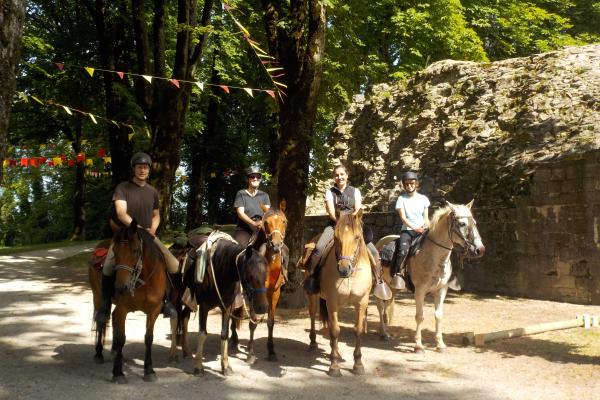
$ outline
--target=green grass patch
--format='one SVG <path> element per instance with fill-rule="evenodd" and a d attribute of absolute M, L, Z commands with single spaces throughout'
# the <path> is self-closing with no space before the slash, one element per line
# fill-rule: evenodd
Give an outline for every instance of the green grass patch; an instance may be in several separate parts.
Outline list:
<path fill-rule="evenodd" d="M 90 251 L 84 251 L 72 256 L 62 259 L 55 263 L 56 265 L 61 266 L 68 268 L 77 269 L 88 268 L 90 259 L 91 253 Z"/>

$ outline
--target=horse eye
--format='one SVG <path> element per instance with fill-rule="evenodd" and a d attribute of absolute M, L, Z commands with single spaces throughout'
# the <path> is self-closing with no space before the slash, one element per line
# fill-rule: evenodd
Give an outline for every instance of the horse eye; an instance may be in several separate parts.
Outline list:
<path fill-rule="evenodd" d="M 462 227 L 465 227 L 467 224 L 463 221 L 462 221 L 458 224 Z"/>

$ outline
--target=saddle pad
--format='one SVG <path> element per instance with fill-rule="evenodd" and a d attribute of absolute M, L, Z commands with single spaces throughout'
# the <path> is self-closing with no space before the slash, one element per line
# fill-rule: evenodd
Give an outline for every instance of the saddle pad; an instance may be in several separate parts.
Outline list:
<path fill-rule="evenodd" d="M 235 241 L 229 234 L 219 231 L 215 230 L 210 234 L 205 242 L 197 249 L 196 254 L 196 273 L 195 278 L 197 283 L 202 283 L 206 272 L 207 263 L 214 253 L 218 241 L 223 239 L 228 240 L 235 242 Z"/>
<path fill-rule="evenodd" d="M 108 253 L 108 248 L 100 247 L 96 247 L 98 248 L 95 248 L 90 258 L 89 262 L 91 267 L 97 270 L 101 270 Z"/>

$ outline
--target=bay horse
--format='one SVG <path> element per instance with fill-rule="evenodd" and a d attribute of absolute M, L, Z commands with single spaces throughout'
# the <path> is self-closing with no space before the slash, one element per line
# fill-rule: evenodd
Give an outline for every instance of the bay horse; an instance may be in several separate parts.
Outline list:
<path fill-rule="evenodd" d="M 429 293 L 433 293 L 436 324 L 436 342 L 437 350 L 441 352 L 446 348 L 443 338 L 442 327 L 443 305 L 448 289 L 448 282 L 452 273 L 452 267 L 450 261 L 451 252 L 455 246 L 461 247 L 469 258 L 476 258 L 484 256 L 485 250 L 471 210 L 474 200 L 465 205 L 457 205 L 447 202 L 446 206 L 436 210 L 432 217 L 429 229 L 416 254 L 407 260 L 407 275 L 414 286 L 414 296 L 416 304 L 416 312 L 415 316 L 416 324 L 414 352 L 420 353 L 424 350 L 421 334 L 425 296 Z M 385 302 L 378 299 L 377 304 L 380 316 L 380 335 L 384 338 L 390 337 L 386 330 L 386 324 L 392 324 L 394 297 L 389 301 Z M 376 246 L 379 250 L 392 240 L 399 239 L 399 235 L 390 235 L 381 239 Z M 388 283 L 391 281 L 390 266 L 382 263 L 384 272 L 383 277 Z"/>
<path fill-rule="evenodd" d="M 199 306 L 199 323 L 198 342 L 194 370 L 194 375 L 204 374 L 203 357 L 204 344 L 207 338 L 207 320 L 208 312 L 218 306 L 222 313 L 221 336 L 221 370 L 223 375 L 231 375 L 233 372 L 228 360 L 228 327 L 234 303 L 236 284 L 240 284 L 243 292 L 248 297 L 251 313 L 262 315 L 266 312 L 268 307 L 265 284 L 267 277 L 267 261 L 263 254 L 251 246 L 245 247 L 232 240 L 221 239 L 215 244 L 216 248 L 212 257 L 208 257 L 208 263 L 205 276 L 201 283 L 195 283 L 195 267 L 186 270 L 184 278 L 187 286 L 192 288 Z"/>
<path fill-rule="evenodd" d="M 115 232 L 113 239 L 113 250 L 115 258 L 115 294 L 113 301 L 116 306 L 112 314 L 113 322 L 113 348 L 116 353 L 113 366 L 113 383 L 127 383 L 126 377 L 123 372 L 123 356 L 122 352 L 125 342 L 125 323 L 127 314 L 132 311 L 143 311 L 146 315 L 145 351 L 144 364 L 144 381 L 156 381 L 157 377 L 153 369 L 151 352 L 154 326 L 157 317 L 161 311 L 167 283 L 166 264 L 164 257 L 158 247 L 154 242 L 154 238 L 147 230 L 137 228 L 137 223 L 134 218 L 129 227 L 118 228 Z M 105 332 L 106 324 L 98 324 L 97 331 Z"/>
<path fill-rule="evenodd" d="M 367 247 L 363 239 L 362 220 L 362 208 L 353 213 L 340 213 L 334 232 L 334 244 L 332 250 L 324 256 L 320 274 L 320 293 L 309 297 L 309 312 L 311 320 L 310 343 L 310 349 L 316 348 L 316 341 L 315 322 L 318 300 L 320 304 L 320 312 L 322 323 L 329 328 L 330 343 L 331 347 L 329 375 L 335 377 L 341 376 L 339 363 L 341 359 L 338 348 L 338 342 L 340 331 L 338 316 L 339 309 L 346 304 L 354 305 L 356 314 L 355 319 L 355 333 L 356 337 L 353 372 L 358 375 L 364 374 L 364 367 L 362 361 L 361 344 L 370 292 L 372 285 L 372 276 L 371 265 Z"/>
<path fill-rule="evenodd" d="M 289 259 L 289 249 L 284 243 L 285 234 L 287 227 L 287 218 L 285 214 L 286 205 L 286 201 L 282 200 L 279 205 L 279 209 L 270 209 L 266 207 L 261 203 L 260 205 L 264 213 L 262 218 L 263 224 L 263 228 L 254 242 L 260 248 L 265 247 L 265 256 L 268 262 L 267 269 L 267 279 L 265 285 L 267 290 L 268 312 L 267 323 L 268 331 L 267 348 L 269 361 L 276 361 L 277 357 L 274 348 L 273 334 L 275 313 L 281 293 L 281 287 L 285 282 L 284 270 L 287 266 Z M 255 362 L 256 358 L 254 350 L 254 333 L 257 326 L 254 316 L 251 316 L 249 324 L 250 330 L 250 337 L 247 349 L 248 355 L 247 362 L 251 364 Z M 232 321 L 231 327 L 232 331 L 231 342 L 233 348 L 237 347 L 237 324 Z M 241 312 L 235 315 L 242 316 Z"/>

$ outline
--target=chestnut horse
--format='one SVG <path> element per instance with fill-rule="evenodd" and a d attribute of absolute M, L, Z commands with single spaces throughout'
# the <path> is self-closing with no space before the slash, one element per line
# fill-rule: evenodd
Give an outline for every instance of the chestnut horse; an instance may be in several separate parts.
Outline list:
<path fill-rule="evenodd" d="M 267 279 L 266 283 L 268 307 L 268 316 L 267 321 L 268 333 L 267 348 L 269 361 L 276 361 L 277 357 L 274 348 L 273 333 L 275 312 L 281 293 L 281 287 L 284 283 L 284 271 L 287 267 L 289 256 L 289 250 L 283 241 L 284 241 L 287 225 L 287 218 L 285 214 L 286 204 L 285 200 L 281 200 L 278 210 L 266 208 L 262 203 L 260 205 L 264 212 L 262 219 L 263 223 L 263 227 L 254 243 L 259 245 L 259 247 L 266 247 L 265 254 L 268 263 L 267 270 Z M 252 314 L 249 324 L 250 330 L 250 337 L 247 349 L 248 354 L 247 363 L 253 363 L 257 360 L 254 351 L 254 333 L 257 325 Z M 237 333 L 237 324 L 232 322 L 231 326 L 232 330 L 231 341 L 232 349 L 237 347 L 238 340 Z M 242 312 L 236 312 L 236 317 L 241 318 Z"/>
<path fill-rule="evenodd" d="M 185 271 L 184 280 L 187 286 L 193 289 L 194 294 L 199 306 L 199 325 L 198 342 L 194 370 L 194 375 L 204 374 L 203 357 L 204 344 L 207 338 L 207 320 L 208 312 L 218 306 L 222 313 L 221 336 L 221 368 L 223 375 L 231 375 L 232 371 L 228 359 L 228 327 L 234 301 L 236 284 L 240 284 L 244 293 L 247 295 L 252 313 L 263 314 L 267 311 L 267 304 L 265 283 L 267 276 L 267 261 L 263 254 L 250 246 L 244 247 L 231 239 L 221 239 L 216 242 L 213 256 L 208 258 L 206 274 L 201 283 L 195 281 L 196 269 L 195 265 Z"/>
<path fill-rule="evenodd" d="M 433 216 L 426 236 L 416 254 L 407 260 L 407 274 L 414 286 L 414 294 L 416 305 L 416 313 L 415 352 L 423 352 L 423 346 L 421 338 L 421 327 L 423 320 L 423 308 L 426 294 L 432 293 L 434 298 L 437 350 L 441 352 L 446 348 L 443 338 L 442 329 L 443 305 L 448 288 L 448 282 L 451 276 L 452 270 L 450 259 L 451 252 L 454 246 L 460 246 L 470 258 L 474 258 L 483 256 L 485 249 L 476 226 L 476 222 L 471 211 L 473 201 L 465 205 L 455 205 L 448 202 L 447 206 L 437 210 Z M 380 335 L 384 338 L 388 337 L 386 325 L 391 323 L 393 315 L 393 308 L 394 300 L 388 301 L 377 300 L 380 317 Z M 376 246 L 380 250 L 387 243 L 399 237 L 394 234 L 381 239 Z M 384 272 L 383 277 L 389 283 L 391 279 L 389 265 L 382 264 Z"/>
<path fill-rule="evenodd" d="M 338 322 L 338 311 L 344 305 L 349 304 L 355 306 L 355 333 L 356 339 L 353 372 L 358 375 L 365 373 L 362 361 L 361 344 L 370 292 L 372 285 L 372 273 L 369 252 L 363 238 L 362 221 L 362 208 L 354 213 L 341 213 L 335 227 L 333 248 L 328 254 L 324 254 L 320 276 L 320 294 L 309 296 L 309 311 L 311 320 L 310 343 L 311 350 L 316 348 L 315 320 L 317 308 L 317 299 L 320 299 L 321 318 L 324 324 L 328 326 L 331 347 L 329 376 L 337 377 L 341 376 L 339 361 L 342 359 L 338 349 L 338 340 L 340 333 L 340 328 Z"/>
<path fill-rule="evenodd" d="M 147 317 L 146 322 L 144 370 L 144 381 L 155 381 L 157 378 L 152 365 L 151 349 L 153 340 L 154 323 L 162 308 L 167 282 L 166 263 L 160 250 L 154 242 L 152 235 L 145 230 L 137 228 L 137 223 L 134 219 L 129 226 L 117 229 L 113 238 L 113 250 L 115 258 L 115 294 L 113 301 L 116 306 L 112 314 L 113 322 L 113 348 L 116 353 L 113 368 L 113 383 L 125 383 L 126 379 L 123 370 L 123 356 L 122 352 L 125 342 L 125 323 L 127 314 L 132 311 L 143 311 Z M 105 332 L 106 324 L 97 325 L 98 337 L 97 352 L 100 345 L 100 358 L 102 338 L 100 332 Z"/>

